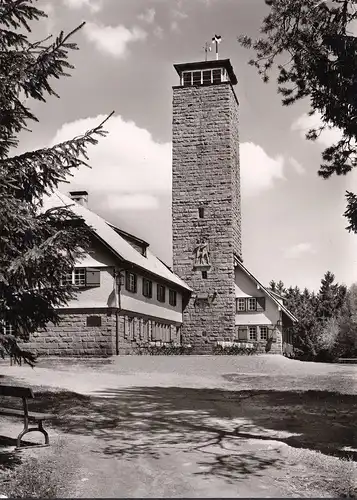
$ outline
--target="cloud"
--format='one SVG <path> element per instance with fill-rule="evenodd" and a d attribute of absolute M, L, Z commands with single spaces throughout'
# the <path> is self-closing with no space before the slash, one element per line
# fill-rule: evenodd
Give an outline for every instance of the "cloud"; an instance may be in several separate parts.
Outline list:
<path fill-rule="evenodd" d="M 323 124 L 322 117 L 318 112 L 311 116 L 306 113 L 302 115 L 296 120 L 292 123 L 291 130 L 293 131 L 297 131 L 300 133 L 301 137 L 305 139 L 305 136 L 308 131 L 313 128 L 317 128 Z M 315 141 L 325 147 L 328 147 L 340 140 L 342 138 L 342 134 L 341 130 L 335 127 L 326 128 Z"/>
<path fill-rule="evenodd" d="M 133 122 L 124 121 L 120 115 L 115 115 L 104 125 L 109 135 L 100 139 L 97 145 L 88 147 L 89 164 L 93 167 L 89 169 L 84 167 L 74 172 L 74 178 L 69 177 L 70 185 L 64 185 L 63 190 L 67 192 L 73 189 L 86 189 L 90 193 L 103 194 L 103 204 L 108 208 L 144 208 L 152 209 L 157 206 L 156 194 L 169 194 L 171 187 L 171 143 L 157 143 L 148 131 L 139 127 Z M 99 124 L 106 117 L 98 116 L 78 120 L 70 123 L 65 123 L 57 132 L 51 143 L 51 145 L 67 140 L 83 133 Z"/>
<path fill-rule="evenodd" d="M 289 157 L 289 162 L 294 169 L 297 174 L 302 175 L 306 172 L 306 171 L 303 165 L 294 158 L 293 157 Z"/>
<path fill-rule="evenodd" d="M 160 39 L 162 39 L 164 35 L 164 31 L 162 27 L 160 26 L 156 26 L 153 32 L 156 37 Z"/>
<path fill-rule="evenodd" d="M 87 151 L 91 170 L 85 167 L 73 172 L 74 176 L 68 178 L 70 185 L 64 185 L 63 189 L 67 192 L 73 189 L 83 189 L 98 195 L 103 195 L 103 205 L 110 209 L 123 208 L 144 208 L 153 209 L 158 206 L 157 196 L 170 195 L 172 181 L 171 177 L 172 173 L 172 146 L 170 142 L 162 143 L 155 141 L 150 132 L 131 121 L 126 121 L 119 115 L 115 115 L 104 125 L 109 135 L 100 139 L 98 145 L 88 147 Z M 282 157 L 270 158 L 261 147 L 252 143 L 242 143 L 241 148 L 241 179 L 243 196 L 253 196 L 273 187 L 275 182 L 280 179 L 284 179 L 283 172 L 284 161 Z M 105 116 L 90 117 L 64 124 L 57 132 L 52 140 L 51 145 L 67 140 L 84 133 L 104 120 Z"/>
<path fill-rule="evenodd" d="M 183 2 L 179 1 L 177 3 L 177 8 L 174 8 L 171 12 L 172 21 L 171 22 L 170 27 L 172 31 L 179 31 L 179 26 L 180 22 L 188 17 L 188 14 L 183 10 L 182 3 Z"/>
<path fill-rule="evenodd" d="M 242 196 L 254 196 L 264 191 L 273 187 L 276 180 L 284 180 L 283 170 L 284 168 L 284 159 L 281 155 L 274 158 L 269 157 L 265 151 L 260 146 L 250 142 L 241 144 L 240 151 L 241 177 L 241 182 Z"/>
<path fill-rule="evenodd" d="M 139 19 L 149 24 L 152 24 L 154 21 L 156 12 L 154 8 L 149 8 L 144 12 L 139 15 L 138 16 Z"/>
<path fill-rule="evenodd" d="M 114 27 L 101 25 L 89 22 L 85 27 L 84 32 L 88 40 L 92 42 L 99 51 L 106 53 L 116 58 L 125 58 L 128 51 L 127 44 L 137 41 L 144 40 L 147 36 L 146 32 L 136 26 L 131 30 L 121 25 Z"/>
<path fill-rule="evenodd" d="M 100 11 L 102 7 L 102 5 L 101 1 L 95 0 L 63 0 L 64 3 L 68 8 L 73 9 L 80 9 L 85 7 L 90 9 L 89 10 L 93 13 L 95 13 Z"/>
<path fill-rule="evenodd" d="M 302 257 L 303 255 L 316 253 L 315 249 L 311 243 L 304 242 L 292 246 L 286 249 L 284 253 L 284 257 L 288 259 L 296 259 Z"/>

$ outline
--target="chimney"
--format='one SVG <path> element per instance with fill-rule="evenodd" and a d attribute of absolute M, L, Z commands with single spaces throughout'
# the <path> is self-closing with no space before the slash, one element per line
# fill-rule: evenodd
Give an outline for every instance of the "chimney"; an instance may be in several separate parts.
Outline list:
<path fill-rule="evenodd" d="M 72 200 L 73 200 L 85 207 L 87 207 L 88 203 L 88 192 L 86 191 L 73 191 L 69 193 L 69 194 Z"/>

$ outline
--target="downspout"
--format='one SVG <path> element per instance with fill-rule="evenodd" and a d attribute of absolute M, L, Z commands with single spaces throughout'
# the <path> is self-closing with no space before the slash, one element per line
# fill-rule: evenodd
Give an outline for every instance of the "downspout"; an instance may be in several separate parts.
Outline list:
<path fill-rule="evenodd" d="M 114 269 L 116 285 L 117 292 L 115 296 L 116 319 L 116 355 L 119 355 L 119 321 L 121 306 L 121 271 L 124 269 L 115 270 Z M 119 276 L 119 281 L 118 279 Z"/>

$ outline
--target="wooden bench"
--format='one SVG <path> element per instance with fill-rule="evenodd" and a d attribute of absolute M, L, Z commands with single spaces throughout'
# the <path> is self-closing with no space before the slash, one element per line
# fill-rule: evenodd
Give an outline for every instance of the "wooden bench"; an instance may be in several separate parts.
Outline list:
<path fill-rule="evenodd" d="M 21 398 L 23 403 L 23 409 L 16 409 L 4 407 L 0 409 L 0 414 L 14 417 L 23 418 L 24 424 L 24 428 L 18 436 L 17 439 L 17 448 L 21 448 L 21 440 L 24 435 L 30 432 L 38 431 L 45 435 L 45 446 L 49 446 L 49 437 L 47 432 L 43 427 L 43 420 L 51 420 L 55 418 L 55 415 L 36 412 L 29 412 L 28 407 L 28 399 L 33 399 L 35 397 L 31 388 L 16 386 L 8 386 L 0 385 L 0 396 L 7 397 Z M 37 427 L 29 427 L 29 421 L 37 422 Z"/>

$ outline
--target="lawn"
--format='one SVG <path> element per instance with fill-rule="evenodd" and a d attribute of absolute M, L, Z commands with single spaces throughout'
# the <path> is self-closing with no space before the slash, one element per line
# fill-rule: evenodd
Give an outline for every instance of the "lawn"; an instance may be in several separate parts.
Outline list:
<path fill-rule="evenodd" d="M 54 444 L 48 448 L 33 448 L 14 455 L 12 438 L 16 436 L 21 425 L 18 421 L 6 420 L 3 426 L 1 470 L 15 470 L 20 478 L 29 459 L 35 475 L 42 462 L 46 464 L 45 485 L 54 484 L 46 496 L 109 497 L 187 497 L 356 496 L 357 431 L 356 381 L 357 367 L 349 365 L 331 365 L 300 362 L 277 356 L 264 355 L 247 357 L 139 356 L 118 357 L 104 360 L 43 359 L 34 370 L 28 367 L 12 367 L 0 362 L 1 383 L 23 383 L 35 388 L 37 397 L 32 408 L 56 413 L 58 417 L 49 428 Z M 21 478 L 22 485 L 32 481 Z"/>

